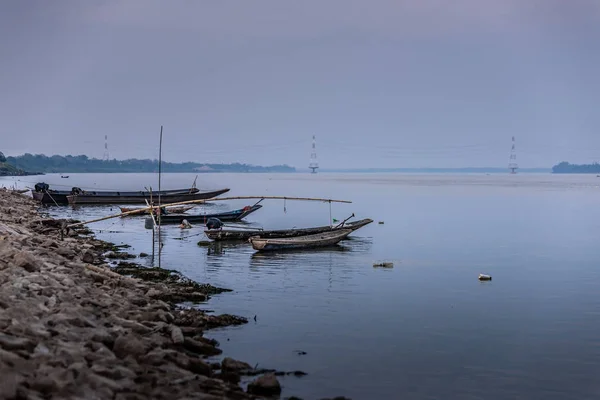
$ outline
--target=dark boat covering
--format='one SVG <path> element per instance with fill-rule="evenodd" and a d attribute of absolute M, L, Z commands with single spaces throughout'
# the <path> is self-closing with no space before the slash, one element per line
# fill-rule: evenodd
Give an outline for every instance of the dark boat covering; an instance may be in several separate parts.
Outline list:
<path fill-rule="evenodd" d="M 257 236 L 263 238 L 288 238 L 315 234 L 344 229 L 350 229 L 354 231 L 373 222 L 373 219 L 363 219 L 358 221 L 347 223 L 341 226 L 326 226 L 307 228 L 280 230 L 236 230 L 232 229 L 228 230 L 217 229 L 213 230 L 205 230 L 205 233 L 208 238 L 215 241 L 246 241 L 251 237 Z"/>

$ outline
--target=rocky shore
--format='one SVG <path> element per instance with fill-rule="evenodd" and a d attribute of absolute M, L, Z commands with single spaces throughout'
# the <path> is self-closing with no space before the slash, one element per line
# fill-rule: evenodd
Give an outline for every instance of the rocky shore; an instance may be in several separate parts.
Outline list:
<path fill-rule="evenodd" d="M 176 305 L 182 302 L 199 302 L 225 290 L 187 280 L 176 272 L 142 267 L 127 261 L 118 261 L 116 268 L 107 265 L 107 259 L 117 260 L 130 257 L 111 244 L 95 239 L 87 229 L 60 233 L 67 221 L 56 220 L 40 215 L 33 200 L 13 192 L 0 189 L 0 399 L 249 399 L 280 395 L 281 387 L 276 376 L 287 373 L 268 370 L 255 370 L 245 363 L 228 358 L 219 363 L 208 363 L 205 358 L 222 353 L 217 342 L 204 337 L 204 331 L 213 328 L 247 323 L 245 318 L 229 315 L 210 315 L 196 309 L 187 309 Z M 243 375 L 256 377 L 244 391 L 239 382 Z M 305 375 L 300 370 L 286 374 Z"/>

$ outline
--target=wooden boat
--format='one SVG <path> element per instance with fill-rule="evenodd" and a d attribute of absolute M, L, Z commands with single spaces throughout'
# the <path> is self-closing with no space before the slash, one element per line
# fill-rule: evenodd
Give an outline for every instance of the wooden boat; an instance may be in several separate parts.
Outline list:
<path fill-rule="evenodd" d="M 172 214 L 179 214 L 184 213 L 195 207 L 195 205 L 190 205 L 192 206 L 181 206 L 167 207 L 166 209 L 167 213 Z M 142 208 L 119 207 L 122 213 L 134 211 L 139 210 L 139 215 L 144 214 L 150 214 L 150 210 Z M 135 214 L 130 214 L 132 215 L 128 215 L 126 216 L 137 215 Z"/>
<path fill-rule="evenodd" d="M 225 230 L 219 229 L 209 230 L 205 230 L 205 233 L 208 238 L 215 241 L 234 241 L 239 240 L 246 241 L 251 237 L 257 236 L 263 238 L 288 238 L 340 230 L 345 229 L 350 229 L 354 231 L 373 222 L 373 219 L 363 219 L 358 221 L 347 223 L 341 226 L 322 226 L 318 227 L 294 229 L 280 230 Z"/>
<path fill-rule="evenodd" d="M 63 205 L 70 204 L 67 197 L 79 193 L 87 193 L 80 189 L 81 188 L 74 187 L 70 190 L 58 190 L 50 189 L 48 184 L 41 182 L 36 184 L 34 189 L 30 190 L 34 199 L 44 204 L 56 204 Z M 145 204 L 144 198 L 149 198 L 149 192 L 145 191 L 133 192 L 103 191 L 95 191 L 94 193 L 102 193 L 102 196 L 119 196 L 125 194 L 132 196 L 139 196 L 142 204 Z M 161 202 L 162 200 L 162 196 L 171 194 L 192 193 L 196 193 L 200 191 L 196 188 L 165 190 L 161 191 Z M 153 196 L 158 196 L 158 192 L 153 192 Z"/>
<path fill-rule="evenodd" d="M 272 251 L 281 250 L 302 249 L 306 249 L 330 246 L 336 245 L 353 231 L 350 229 L 342 229 L 340 230 L 333 231 L 310 235 L 299 236 L 291 238 L 275 238 L 265 239 L 258 237 L 251 237 L 249 241 L 254 249 L 258 251 Z"/>
<path fill-rule="evenodd" d="M 235 221 L 239 221 L 262 207 L 263 206 L 257 204 L 252 206 L 247 206 L 241 209 L 221 213 L 192 215 L 172 214 L 161 215 L 160 220 L 161 224 L 181 224 L 184 219 L 191 223 L 206 223 L 209 218 L 217 218 L 222 221 L 226 221 L 230 222 Z M 147 225 L 152 226 L 151 218 L 147 218 Z"/>
<path fill-rule="evenodd" d="M 75 205 L 98 204 L 145 204 L 146 200 L 150 201 L 151 197 L 149 191 L 129 192 L 113 192 L 91 191 L 83 191 L 79 193 L 66 196 L 69 204 Z M 161 191 L 161 203 L 173 203 L 194 200 L 198 200 L 211 199 L 229 191 L 229 188 L 211 191 L 199 192 L 196 188 L 194 193 L 191 189 L 184 190 Z M 158 198 L 158 193 L 153 191 L 152 197 L 155 202 Z"/>

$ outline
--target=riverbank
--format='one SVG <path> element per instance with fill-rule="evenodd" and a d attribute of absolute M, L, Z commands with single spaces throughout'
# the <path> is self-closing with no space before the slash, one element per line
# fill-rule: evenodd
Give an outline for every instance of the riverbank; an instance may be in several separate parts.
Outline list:
<path fill-rule="evenodd" d="M 113 261 L 131 257 L 112 244 L 95 239 L 87 229 L 71 231 L 61 240 L 60 227 L 69 221 L 54 220 L 38 213 L 37 204 L 25 196 L 0 189 L 0 376 L 0 398 L 26 398 L 147 399 L 187 398 L 218 399 L 249 399 L 268 394 L 279 395 L 281 388 L 276 377 L 284 372 L 256 370 L 245 363 L 226 358 L 219 363 L 209 362 L 206 358 L 222 354 L 216 341 L 204 337 L 204 332 L 213 328 L 247 323 L 246 318 L 230 315 L 210 315 L 200 310 L 178 306 L 182 302 L 203 302 L 213 295 L 227 290 L 193 282 L 172 271 L 144 268 L 126 261 L 116 261 L 119 265 L 112 269 L 106 262 L 108 256 Z M 244 376 L 259 376 L 244 391 L 238 382 Z"/>

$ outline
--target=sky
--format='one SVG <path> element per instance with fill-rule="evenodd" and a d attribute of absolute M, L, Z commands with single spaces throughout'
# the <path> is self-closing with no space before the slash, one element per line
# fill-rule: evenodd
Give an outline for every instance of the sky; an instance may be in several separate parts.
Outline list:
<path fill-rule="evenodd" d="M 163 126 L 163 160 L 219 163 L 240 162 L 261 165 L 285 164 L 307 169 L 310 158 L 312 135 L 316 135 L 317 156 L 321 168 L 367 168 L 507 166 L 513 135 L 516 140 L 517 161 L 521 167 L 549 167 L 561 161 L 587 163 L 600 160 L 600 0 L 305 0 L 297 2 L 276 0 L 231 1 L 177 0 L 2 0 L 0 4 L 0 150 L 9 156 L 26 153 L 104 155 L 104 138 L 107 134 L 110 158 L 158 158 L 159 130 Z"/>

